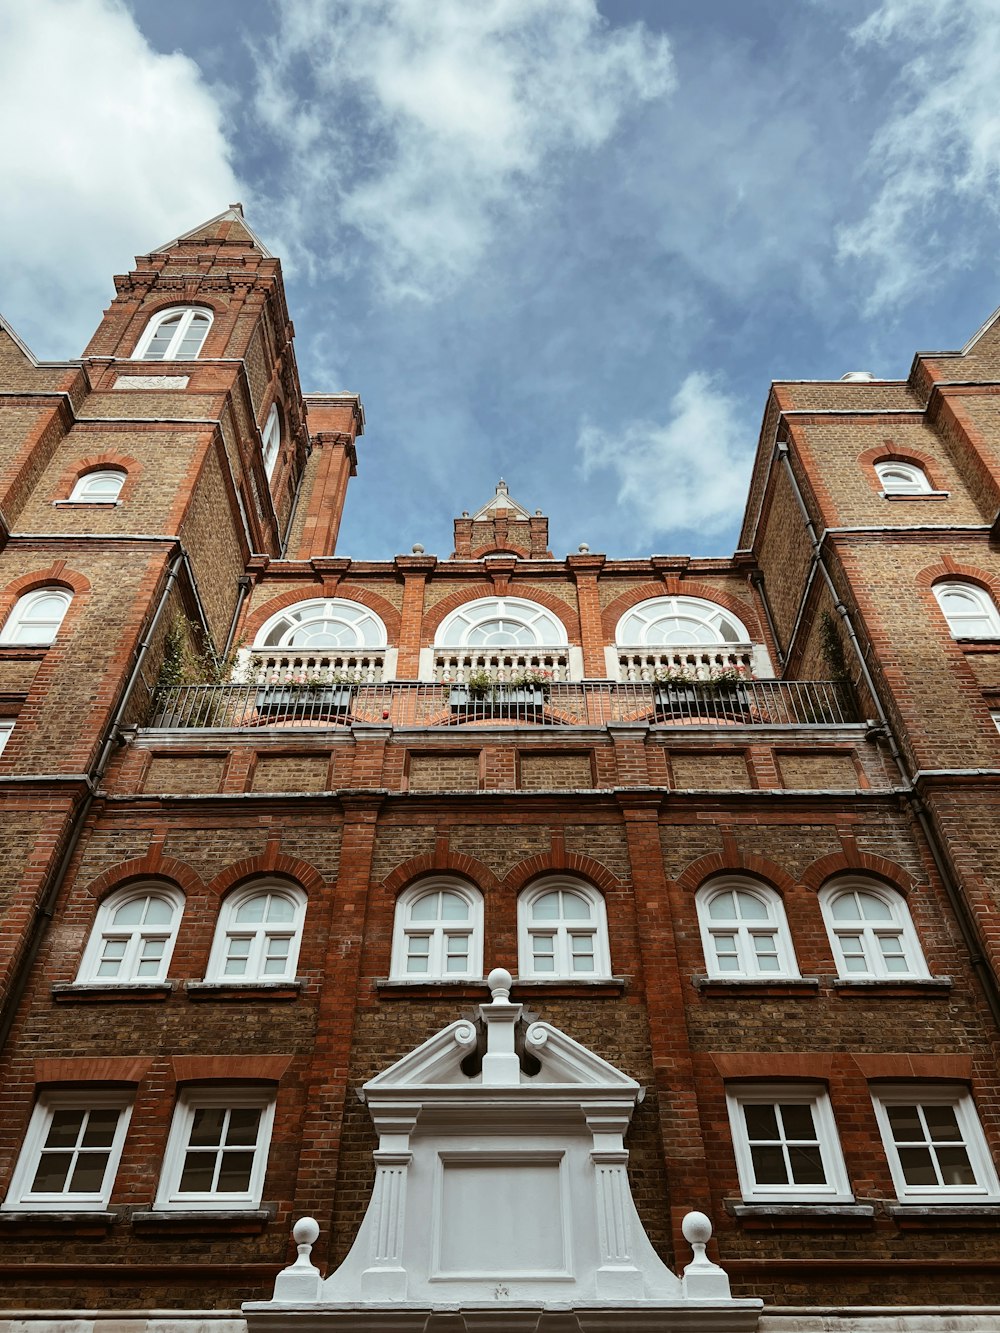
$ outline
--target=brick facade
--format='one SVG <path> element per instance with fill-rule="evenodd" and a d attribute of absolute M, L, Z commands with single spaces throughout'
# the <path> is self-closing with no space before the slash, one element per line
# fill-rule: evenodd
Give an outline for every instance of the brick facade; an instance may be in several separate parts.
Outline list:
<path fill-rule="evenodd" d="M 955 639 L 933 592 L 936 582 L 963 578 L 1000 600 L 993 522 L 1000 499 L 995 385 L 1000 329 L 990 327 L 966 353 L 917 359 L 908 383 L 774 384 L 767 408 L 739 553 L 732 559 L 552 557 L 547 519 L 513 501 L 502 482 L 484 508 L 456 519 L 452 558 L 414 554 L 379 563 L 337 554 L 335 542 L 365 414 L 352 395 L 301 395 L 279 269 L 233 209 L 116 278 L 117 294 L 81 362 L 42 367 L 0 326 L 0 509 L 12 527 L 0 556 L 0 631 L 27 592 L 53 585 L 73 595 L 52 645 L 0 642 L 0 711 L 16 723 L 0 762 L 4 883 L 0 895 L 0 1191 L 8 1192 L 34 1106 L 54 1091 L 118 1090 L 133 1110 L 108 1202 L 100 1208 L 0 1208 L 5 1310 L 226 1311 L 269 1296 L 296 1218 L 311 1213 L 323 1228 L 313 1256 L 328 1271 L 350 1250 L 371 1194 L 374 1131 L 356 1088 L 485 998 L 480 977 L 398 977 L 392 957 L 397 899 L 413 885 L 442 876 L 482 894 L 484 968 L 509 967 L 517 999 L 644 1085 L 628 1139 L 633 1197 L 650 1240 L 671 1267 L 687 1262 L 680 1221 L 692 1207 L 708 1212 L 735 1294 L 763 1296 L 769 1307 L 989 1307 L 1000 1279 L 996 1192 L 918 1208 L 900 1203 L 871 1098 L 886 1083 L 971 1094 L 987 1151 L 1000 1161 L 998 781 L 1000 777 L 1000 638 Z M 759 1205 L 739 1176 L 725 1094 L 763 1084 L 828 1096 L 854 1201 L 850 1206 Z M 189 1089 L 263 1088 L 276 1106 L 263 1186 L 255 1206 L 221 1212 L 155 1206 L 174 1109 Z M 548 875 L 589 885 L 606 903 L 610 975 L 518 980 L 518 895 Z M 647 645 L 650 667 L 620 668 L 616 628 L 634 607 L 673 597 L 720 609 L 746 627 L 755 670 L 730 687 L 687 645 L 694 684 L 664 685 L 669 645 Z M 545 611 L 561 638 L 556 669 L 501 664 L 492 684 L 472 687 L 437 654 L 436 637 L 451 612 L 485 598 L 522 599 Z M 184 897 L 168 970 L 154 985 L 84 983 L 79 970 L 100 913 L 134 885 Z M 838 881 L 890 887 L 910 919 L 927 967 L 916 976 L 858 979 L 839 970 L 822 902 Z M 708 963 L 699 906 L 706 886 L 726 877 L 757 885 L 787 920 L 795 971 L 727 977 Z M 306 903 L 295 975 L 255 984 L 212 973 L 217 922 L 254 883 Z M 278 644 L 266 669 L 253 656 L 264 626 L 307 601 L 367 610 L 385 630 L 385 641 L 339 667 Z M 200 357 L 178 365 L 131 359 L 152 313 L 188 303 L 214 312 Z M 99 464 L 123 468 L 128 482 L 113 506 L 65 504 L 77 475 Z M 923 467 L 934 495 L 885 497 L 873 468 L 883 458 Z M 273 403 L 282 411 L 282 448 L 270 479 L 263 469 L 260 432 Z"/>

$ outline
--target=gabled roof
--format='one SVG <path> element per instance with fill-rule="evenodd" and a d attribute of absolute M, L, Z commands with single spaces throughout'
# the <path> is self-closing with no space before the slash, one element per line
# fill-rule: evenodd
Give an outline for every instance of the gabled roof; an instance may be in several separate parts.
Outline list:
<path fill-rule="evenodd" d="M 229 206 L 225 211 L 188 231 L 155 248 L 154 253 L 166 251 L 186 241 L 218 239 L 234 243 L 243 242 L 259 251 L 266 258 L 273 258 L 261 240 L 244 220 L 242 203 L 236 203 Z"/>
<path fill-rule="evenodd" d="M 498 482 L 494 496 L 473 515 L 473 520 L 488 520 L 492 518 L 497 510 L 505 510 L 516 519 L 528 520 L 531 516 L 527 510 L 509 495 L 506 482 L 501 478 Z"/>

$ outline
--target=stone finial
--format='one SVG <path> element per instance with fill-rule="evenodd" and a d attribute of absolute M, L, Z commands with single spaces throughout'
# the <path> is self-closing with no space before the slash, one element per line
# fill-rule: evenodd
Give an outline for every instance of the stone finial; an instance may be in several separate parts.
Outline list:
<path fill-rule="evenodd" d="M 292 1234 L 297 1246 L 297 1259 L 279 1273 L 275 1280 L 274 1301 L 314 1301 L 319 1299 L 321 1280 L 320 1272 L 311 1261 L 311 1250 L 320 1233 L 319 1223 L 313 1218 L 307 1216 L 298 1220 L 293 1227 Z"/>
<path fill-rule="evenodd" d="M 487 985 L 491 992 L 493 1004 L 504 1004 L 508 1003 L 513 980 L 511 974 L 504 968 L 494 968 L 487 977 Z"/>
<path fill-rule="evenodd" d="M 692 1247 L 693 1259 L 683 1270 L 683 1286 L 685 1296 L 690 1299 L 731 1299 L 729 1277 L 720 1266 L 709 1260 L 706 1254 L 706 1246 L 712 1235 L 712 1223 L 707 1215 L 699 1211 L 691 1211 L 683 1217 L 681 1229 L 684 1237 Z"/>
<path fill-rule="evenodd" d="M 419 543 L 414 543 L 411 549 L 412 553 L 416 555 L 424 554 L 425 549 L 423 545 Z"/>
<path fill-rule="evenodd" d="M 590 549 L 589 544 L 585 542 L 581 542 L 578 547 L 579 553 L 584 554 L 589 553 Z"/>

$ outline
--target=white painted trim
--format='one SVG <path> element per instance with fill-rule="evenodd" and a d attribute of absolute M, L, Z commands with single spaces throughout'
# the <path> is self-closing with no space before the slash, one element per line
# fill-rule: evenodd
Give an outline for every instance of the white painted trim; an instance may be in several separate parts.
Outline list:
<path fill-rule="evenodd" d="M 106 1208 L 110 1199 L 127 1132 L 132 1110 L 132 1093 L 120 1090 L 110 1091 L 81 1086 L 77 1089 L 61 1089 L 42 1092 L 35 1106 L 8 1193 L 2 1207 L 6 1211 L 27 1210 L 67 1212 L 81 1210 L 87 1211 Z M 100 1190 L 85 1194 L 59 1193 L 32 1194 L 30 1190 L 39 1162 L 54 1112 L 64 1109 L 88 1110 L 117 1107 L 119 1115 Z"/>
<path fill-rule="evenodd" d="M 306 895 L 299 887 L 282 880 L 260 879 L 252 882 L 231 893 L 221 904 L 205 979 L 237 986 L 294 979 L 296 970 L 307 905 Z M 263 896 L 284 898 L 292 903 L 294 911 L 292 922 L 239 924 L 236 920 L 237 911 L 252 899 Z M 284 969 L 281 973 L 264 971 L 267 940 L 286 937 L 290 943 Z M 245 973 L 226 972 L 229 941 L 236 938 L 245 938 L 250 941 Z"/>
<path fill-rule="evenodd" d="M 828 1093 L 823 1085 L 796 1084 L 727 1085 L 726 1095 L 735 1156 L 743 1199 L 750 1201 L 790 1202 L 812 1200 L 827 1202 L 854 1202 Z M 777 1184 L 757 1183 L 743 1108 L 746 1104 L 775 1105 L 781 1104 L 810 1105 L 822 1165 L 826 1178 L 826 1184 Z"/>
<path fill-rule="evenodd" d="M 1000 1181 L 986 1142 L 971 1094 L 966 1088 L 945 1085 L 912 1083 L 877 1084 L 870 1089 L 875 1113 L 898 1198 L 905 1203 L 991 1202 L 1000 1199 Z M 925 1106 L 953 1106 L 959 1127 L 964 1134 L 964 1145 L 977 1183 L 973 1186 L 965 1185 L 911 1185 L 906 1180 L 886 1109 L 890 1105 Z"/>
<path fill-rule="evenodd" d="M 707 974 L 714 979 L 750 979 L 763 981 L 796 978 L 800 975 L 782 898 L 771 886 L 748 876 L 728 875 L 711 879 L 699 889 L 695 898 Z M 728 891 L 745 892 L 761 900 L 768 908 L 768 919 L 757 922 L 740 918 L 712 919 L 709 914 L 710 901 L 717 895 Z M 752 941 L 755 934 L 771 934 L 775 935 L 778 970 L 773 972 L 762 971 L 758 965 L 758 957 Z M 724 970 L 720 967 L 714 938 L 717 934 L 736 935 L 736 951 L 739 967 L 735 970 Z"/>
<path fill-rule="evenodd" d="M 927 979 L 930 975 L 905 897 L 892 887 L 858 876 L 845 876 L 829 882 L 821 888 L 818 897 L 840 978 L 848 980 L 865 979 Z M 862 921 L 839 921 L 832 915 L 835 899 L 851 891 L 871 895 L 885 904 L 892 916 L 892 923 L 888 926 Z M 883 934 L 897 935 L 900 939 L 903 955 L 908 965 L 904 971 L 889 971 L 877 939 Z M 867 969 L 862 971 L 848 969 L 840 938 L 841 934 L 860 935 Z"/>
<path fill-rule="evenodd" d="M 274 1113 L 275 1093 L 271 1088 L 241 1086 L 224 1088 L 191 1087 L 182 1089 L 175 1108 L 165 1153 L 154 1208 L 166 1210 L 195 1210 L 214 1211 L 237 1208 L 256 1208 L 261 1200 Z M 254 1146 L 254 1158 L 247 1190 L 238 1192 L 179 1192 L 195 1113 L 199 1108 L 260 1109 L 261 1114 Z"/>
<path fill-rule="evenodd" d="M 175 886 L 155 881 L 129 885 L 111 894 L 101 902 L 75 979 L 76 983 L 132 985 L 161 984 L 166 977 L 185 905 L 184 895 Z M 168 903 L 173 913 L 169 926 L 147 926 L 142 924 L 115 928 L 112 919 L 118 910 L 133 900 L 157 898 Z M 104 941 L 110 938 L 127 938 L 127 943 L 119 972 L 112 977 L 98 975 Z M 138 977 L 137 971 L 141 958 L 141 943 L 146 938 L 162 938 L 165 944 L 156 974 Z"/>

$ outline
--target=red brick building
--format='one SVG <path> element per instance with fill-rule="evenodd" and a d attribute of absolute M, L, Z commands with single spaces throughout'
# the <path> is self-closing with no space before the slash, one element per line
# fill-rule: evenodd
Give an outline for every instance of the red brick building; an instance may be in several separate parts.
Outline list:
<path fill-rule="evenodd" d="M 365 420 L 357 397 L 301 393 L 279 267 L 234 209 L 137 261 L 80 361 L 41 364 L 0 324 L 0 794 L 5 872 L 0 900 L 0 1330 L 231 1333 L 253 1328 L 742 1328 L 799 1333 L 827 1330 L 999 1328 L 1000 792 L 1000 322 L 991 321 L 961 352 L 917 355 L 908 380 L 775 383 L 767 404 L 739 549 L 732 558 L 556 556 L 546 517 L 498 490 L 455 522 L 454 553 L 368 561 L 336 552 L 337 531 Z M 707 1212 L 735 1304 L 697 1314 L 697 1264 L 674 1308 L 663 1294 L 692 1257 L 680 1225 L 691 1209 Z M 337 1278 L 294 1310 L 267 1306 L 303 1214 L 320 1226 L 310 1262 Z M 622 1210 L 594 1224 L 574 1193 L 596 1169 Z M 511 1005 L 488 1006 L 487 972 L 512 972 Z M 407 1232 L 365 1240 L 368 1216 L 393 1216 Z M 386 1307 L 346 1311 L 347 1297 L 392 1290 Z M 432 1136 L 439 1173 L 435 1185 L 416 1168 Z M 531 1266 L 556 1234 L 563 1250 Z"/>

